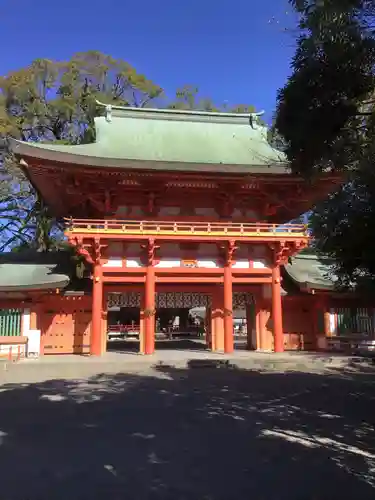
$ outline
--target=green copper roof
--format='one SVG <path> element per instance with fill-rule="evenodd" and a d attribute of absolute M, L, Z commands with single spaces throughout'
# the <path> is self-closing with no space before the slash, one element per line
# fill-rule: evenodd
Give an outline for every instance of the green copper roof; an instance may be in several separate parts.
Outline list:
<path fill-rule="evenodd" d="M 106 106 L 106 116 L 95 118 L 96 134 L 96 143 L 72 146 L 37 143 L 27 143 L 15 140 L 11 141 L 13 151 L 20 156 L 38 158 L 65 163 L 102 167 L 197 171 L 271 173 L 288 173 L 284 156 L 267 144 L 267 129 L 256 123 L 256 116 L 248 114 L 216 113 L 189 111 L 114 107 Z"/>
<path fill-rule="evenodd" d="M 27 251 L 25 252 L 0 254 L 0 292 L 11 291 L 19 291 L 64 288 L 69 284 L 70 280 L 69 276 L 65 272 L 66 264 L 61 265 L 62 257 L 67 261 L 69 259 L 60 252 L 40 253 Z"/>
<path fill-rule="evenodd" d="M 16 265 L 12 264 L 0 264 L 0 291 L 47 289 L 63 288 L 67 286 L 70 280 L 68 276 L 60 274 L 56 274 L 53 269 L 57 266 L 49 265 L 21 264 Z"/>
<path fill-rule="evenodd" d="M 331 269 L 333 262 L 331 259 L 312 255 L 303 254 L 295 256 L 291 259 L 291 263 L 285 265 L 285 270 L 294 283 L 301 289 L 330 290 L 334 290 L 337 279 Z"/>

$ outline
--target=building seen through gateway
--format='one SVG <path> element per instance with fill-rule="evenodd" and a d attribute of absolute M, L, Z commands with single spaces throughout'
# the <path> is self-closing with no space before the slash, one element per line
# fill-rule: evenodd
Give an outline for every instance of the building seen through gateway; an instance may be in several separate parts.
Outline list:
<path fill-rule="evenodd" d="M 237 343 L 244 348 L 282 351 L 286 348 L 317 348 L 318 332 L 327 336 L 330 308 L 318 282 L 306 292 L 300 272 L 296 277 L 288 268 L 310 241 L 304 224 L 290 222 L 338 187 L 341 179 L 326 172 L 312 184 L 291 173 L 283 155 L 268 144 L 266 128 L 259 124 L 256 115 L 116 107 L 98 103 L 100 114 L 95 121 L 97 139 L 94 143 L 71 146 L 11 140 L 11 146 L 28 177 L 54 215 L 65 222 L 67 241 L 85 261 L 91 279 L 74 287 L 69 276 L 56 267 L 47 272 L 35 264 L 26 288 L 20 278 L 11 289 L 0 291 L 0 299 L 14 310 L 26 310 L 26 335 L 40 331 L 40 354 L 88 353 L 99 356 L 114 345 L 125 345 L 144 354 L 151 354 L 173 339 L 196 338 L 198 348 L 231 354 Z M 294 292 L 288 291 L 287 284 L 293 282 Z"/>

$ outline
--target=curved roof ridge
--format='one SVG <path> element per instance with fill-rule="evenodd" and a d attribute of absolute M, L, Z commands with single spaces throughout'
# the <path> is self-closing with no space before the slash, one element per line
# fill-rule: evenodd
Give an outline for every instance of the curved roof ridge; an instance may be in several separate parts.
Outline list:
<path fill-rule="evenodd" d="M 107 104 L 100 101 L 96 100 L 97 105 L 105 108 L 107 111 L 114 110 L 122 111 L 126 114 L 132 113 L 141 114 L 146 112 L 150 114 L 161 115 L 172 115 L 181 116 L 185 115 L 190 116 L 211 117 L 236 118 L 241 119 L 245 118 L 249 119 L 251 117 L 255 118 L 263 115 L 265 111 L 255 112 L 241 113 L 217 111 L 197 110 L 190 110 L 167 108 L 152 108 L 128 106 L 123 106 L 109 103 Z"/>

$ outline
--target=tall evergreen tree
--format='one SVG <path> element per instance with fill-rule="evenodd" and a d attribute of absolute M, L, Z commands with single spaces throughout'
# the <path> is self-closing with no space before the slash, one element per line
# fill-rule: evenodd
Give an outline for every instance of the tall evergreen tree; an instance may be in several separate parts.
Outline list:
<path fill-rule="evenodd" d="M 374 139 L 375 125 L 375 41 L 373 27 L 375 8 L 375 0 L 289 0 L 299 16 L 299 34 L 292 66 L 293 71 L 285 86 L 279 91 L 275 130 L 283 137 L 286 153 L 291 163 L 292 170 L 309 178 L 327 171 L 343 172 L 347 180 L 339 191 L 314 208 L 310 221 L 318 249 L 336 259 L 338 271 L 344 283 L 360 282 L 365 278 L 375 278 L 374 256 L 375 252 L 375 175 L 374 171 L 375 149 Z"/>

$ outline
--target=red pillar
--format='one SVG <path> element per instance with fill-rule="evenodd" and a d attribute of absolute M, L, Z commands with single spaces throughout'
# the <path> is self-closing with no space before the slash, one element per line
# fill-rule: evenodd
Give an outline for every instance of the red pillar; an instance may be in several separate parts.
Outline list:
<path fill-rule="evenodd" d="M 258 332 L 257 337 L 259 337 L 258 349 L 263 350 L 267 349 L 266 348 L 266 344 L 265 337 L 266 336 L 265 329 L 265 325 L 266 319 L 265 317 L 266 313 L 264 309 L 264 304 L 259 299 L 257 302 L 258 309 L 257 320 L 257 324 Z"/>
<path fill-rule="evenodd" d="M 145 328 L 144 350 L 145 354 L 153 354 L 155 349 L 155 275 L 153 266 L 149 265 L 146 269 L 145 294 L 144 326 Z"/>
<path fill-rule="evenodd" d="M 331 336 L 331 332 L 330 315 L 330 311 L 326 306 L 323 313 L 324 315 L 324 334 L 327 338 Z"/>
<path fill-rule="evenodd" d="M 96 263 L 98 264 L 94 264 L 93 286 L 92 307 L 92 316 L 91 339 L 90 354 L 96 356 L 100 356 L 102 353 L 102 314 L 103 296 L 103 292 L 102 271 L 100 263 Z"/>
<path fill-rule="evenodd" d="M 253 334 L 254 328 L 257 336 L 258 329 L 257 325 L 258 319 L 256 311 L 254 318 L 254 312 L 253 307 L 257 307 L 252 304 L 246 304 L 246 316 L 247 338 L 247 347 L 246 345 L 247 350 L 256 350 L 258 345 L 256 336 L 254 340 Z"/>
<path fill-rule="evenodd" d="M 212 349 L 212 351 L 224 352 L 224 326 L 223 303 L 224 299 L 223 297 L 223 293 L 219 293 L 220 289 L 215 288 L 212 294 L 211 323 Z"/>
<path fill-rule="evenodd" d="M 282 324 L 282 311 L 281 288 L 280 265 L 275 265 L 272 269 L 272 318 L 273 322 L 274 344 L 274 352 L 280 353 L 284 351 L 283 325 Z"/>
<path fill-rule="evenodd" d="M 207 348 L 212 350 L 213 346 L 212 339 L 212 308 L 213 307 L 210 306 L 206 307 L 205 326 L 205 336 L 206 346 Z"/>
<path fill-rule="evenodd" d="M 232 277 L 232 272 L 231 267 L 228 263 L 224 268 L 224 353 L 232 353 L 234 349 L 233 330 L 233 300 Z"/>

